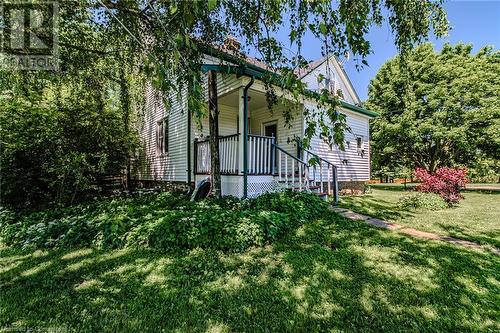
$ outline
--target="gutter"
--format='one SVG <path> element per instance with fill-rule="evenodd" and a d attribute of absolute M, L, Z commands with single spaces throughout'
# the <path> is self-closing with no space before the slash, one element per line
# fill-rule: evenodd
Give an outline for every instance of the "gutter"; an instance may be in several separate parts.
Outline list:
<path fill-rule="evenodd" d="M 191 160 L 191 139 L 192 123 L 192 119 L 191 110 L 189 110 L 189 105 L 187 107 L 187 162 L 187 181 L 188 191 L 190 192 L 192 189 L 191 184 L 192 180 L 191 173 L 192 175 Z M 192 88 L 192 85 L 190 83 L 188 88 L 189 92 Z M 186 101 L 187 105 L 188 104 L 190 102 Z"/>
<path fill-rule="evenodd" d="M 352 111 L 374 118 L 378 117 L 379 115 L 377 112 L 371 111 L 363 108 L 346 102 L 341 100 L 340 103 L 341 106 Z"/>
<path fill-rule="evenodd" d="M 243 114 L 244 118 L 243 125 L 244 123 L 243 132 L 243 199 L 247 198 L 248 190 L 248 131 L 248 91 L 250 87 L 254 82 L 254 77 L 252 76 L 250 81 L 244 88 L 243 95 L 244 103 Z"/>

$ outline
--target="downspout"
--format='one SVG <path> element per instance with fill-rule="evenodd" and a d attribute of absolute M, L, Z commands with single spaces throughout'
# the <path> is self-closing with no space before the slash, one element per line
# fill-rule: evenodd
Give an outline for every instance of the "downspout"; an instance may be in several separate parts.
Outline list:
<path fill-rule="evenodd" d="M 247 187 L 248 183 L 248 90 L 254 82 L 254 76 L 251 76 L 251 80 L 244 88 L 243 96 L 244 102 L 244 107 L 243 114 L 244 118 L 243 125 L 244 123 L 243 130 L 243 198 L 247 198 L 248 191 Z"/>
<path fill-rule="evenodd" d="M 188 191 L 191 192 L 192 188 L 191 184 L 192 182 L 191 176 L 192 172 L 191 165 L 191 140 L 192 122 L 192 118 L 191 111 L 189 108 L 189 103 L 188 101 L 187 114 L 187 181 Z M 188 89 L 188 94 L 190 91 L 190 89 Z"/>

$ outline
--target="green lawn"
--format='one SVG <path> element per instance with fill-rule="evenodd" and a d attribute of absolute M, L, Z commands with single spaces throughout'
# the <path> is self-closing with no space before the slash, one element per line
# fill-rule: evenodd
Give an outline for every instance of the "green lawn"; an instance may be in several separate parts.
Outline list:
<path fill-rule="evenodd" d="M 25 252 L 4 247 L 0 249 L 0 329 L 12 331 L 16 328 L 53 329 L 82 332 L 150 332 L 171 331 L 182 332 L 273 331 L 375 331 L 394 332 L 455 331 L 498 332 L 500 307 L 500 258 L 490 253 L 467 249 L 439 242 L 420 240 L 344 219 L 332 213 L 327 217 L 313 221 L 271 246 L 249 250 L 241 254 L 226 254 L 210 250 L 195 250 L 181 254 L 163 254 L 159 252 L 131 249 L 102 251 L 85 248 L 81 249 Z"/>
<path fill-rule="evenodd" d="M 485 189 L 493 189 L 500 190 L 500 183 L 468 183 L 470 184 L 466 184 L 466 189 L 471 188 L 475 188 L 479 190 L 484 188 Z"/>
<path fill-rule="evenodd" d="M 465 199 L 456 207 L 433 211 L 403 211 L 397 207 L 397 202 L 404 192 L 399 190 L 373 189 L 372 193 L 353 197 L 341 197 L 340 207 L 351 209 L 355 211 L 402 224 L 421 230 L 428 231 L 495 246 L 500 248 L 500 193 L 464 192 Z"/>
<path fill-rule="evenodd" d="M 492 190 L 496 191 L 500 191 L 500 183 L 466 183 L 466 189 L 472 191 L 488 191 Z M 378 189 L 404 189 L 404 184 L 394 183 L 378 183 L 376 184 L 370 184 L 370 187 Z M 406 185 L 407 188 L 411 188 L 415 187 L 419 183 L 409 182 Z"/>
<path fill-rule="evenodd" d="M 404 184 L 396 183 L 377 183 L 375 184 L 370 184 L 371 189 L 372 188 L 381 189 L 402 189 L 404 188 Z M 411 183 L 409 181 L 406 185 L 408 189 L 409 188 L 415 187 L 418 183 Z"/>

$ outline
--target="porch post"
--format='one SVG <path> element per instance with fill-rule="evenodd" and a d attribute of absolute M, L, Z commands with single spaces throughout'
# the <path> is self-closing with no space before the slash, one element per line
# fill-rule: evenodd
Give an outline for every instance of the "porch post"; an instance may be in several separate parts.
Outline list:
<path fill-rule="evenodd" d="M 243 92 L 243 147 L 242 151 L 243 155 L 243 198 L 247 198 L 248 188 L 248 135 L 249 131 L 248 126 L 248 91 L 250 87 L 254 82 L 254 77 L 252 76 L 248 84 L 244 87 Z"/>

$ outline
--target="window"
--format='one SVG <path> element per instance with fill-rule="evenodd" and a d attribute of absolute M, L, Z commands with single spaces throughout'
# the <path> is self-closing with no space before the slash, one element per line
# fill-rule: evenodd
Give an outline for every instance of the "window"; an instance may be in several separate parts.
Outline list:
<path fill-rule="evenodd" d="M 326 77 L 328 78 L 325 78 L 324 84 L 324 88 L 329 90 L 331 93 L 330 89 L 331 85 L 331 81 L 330 77 Z"/>
<path fill-rule="evenodd" d="M 336 82 L 335 77 L 330 76 L 326 78 L 325 83 L 325 87 L 332 95 L 336 95 L 337 94 L 336 87 Z"/>
<path fill-rule="evenodd" d="M 157 154 L 164 154 L 169 151 L 168 150 L 168 117 L 166 117 L 161 120 L 157 122 L 156 135 L 157 133 L 156 140 L 156 150 Z"/>
<path fill-rule="evenodd" d="M 357 153 L 362 157 L 364 157 L 365 152 L 363 148 L 363 142 L 362 137 L 358 137 L 356 138 L 357 144 Z"/>

